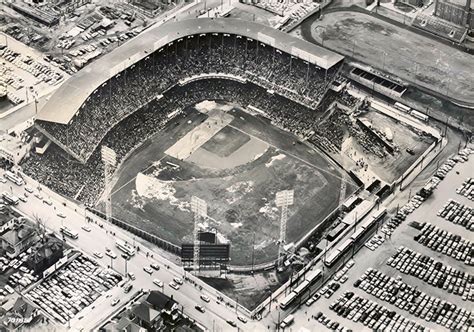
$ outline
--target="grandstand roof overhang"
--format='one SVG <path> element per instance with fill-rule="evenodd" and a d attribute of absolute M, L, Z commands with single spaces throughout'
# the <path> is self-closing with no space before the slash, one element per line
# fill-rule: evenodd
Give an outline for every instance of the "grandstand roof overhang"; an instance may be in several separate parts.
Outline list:
<path fill-rule="evenodd" d="M 74 75 L 59 87 L 40 111 L 37 116 L 38 120 L 53 122 L 63 124 L 68 124 L 86 100 L 96 89 L 118 73 L 149 55 L 153 52 L 173 41 L 189 35 L 208 33 L 225 33 L 247 37 L 264 43 L 323 68 L 328 69 L 341 61 L 344 57 L 324 48 L 289 35 L 276 29 L 253 22 L 242 22 L 242 20 L 225 18 L 199 18 L 167 23 L 163 25 L 152 26 L 136 37 L 95 61 Z"/>

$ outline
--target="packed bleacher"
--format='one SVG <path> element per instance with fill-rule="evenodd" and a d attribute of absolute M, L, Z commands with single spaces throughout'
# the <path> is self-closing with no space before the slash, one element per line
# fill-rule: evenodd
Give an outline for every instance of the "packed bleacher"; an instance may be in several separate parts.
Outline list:
<path fill-rule="evenodd" d="M 116 125 L 104 138 L 102 144 L 110 147 L 116 151 L 119 163 L 135 147 L 162 129 L 170 120 L 169 115 L 173 113 L 177 116 L 182 116 L 185 108 L 200 101 L 213 99 L 224 100 L 246 107 L 250 105 L 263 111 L 276 124 L 288 130 L 304 136 L 314 129 L 321 113 L 315 111 L 281 96 L 277 94 L 268 93 L 265 89 L 249 82 L 245 83 L 224 79 L 207 79 L 193 81 L 183 86 L 177 85 L 164 93 L 161 99 L 155 99 L 148 103 Z M 103 189 L 103 167 L 100 157 L 100 149 L 96 149 L 85 165 L 79 162 L 53 144 L 44 155 L 34 154 L 22 164 L 23 171 L 59 193 L 91 204 L 96 202 Z M 182 111 L 175 114 L 177 108 Z"/>
<path fill-rule="evenodd" d="M 82 162 L 87 161 L 110 129 L 125 118 L 165 92 L 186 78 L 205 73 L 234 75 L 258 85 L 280 96 L 280 102 L 284 103 L 290 100 L 297 104 L 315 109 L 340 69 L 341 63 L 334 66 L 327 71 L 305 61 L 291 56 L 271 47 L 247 38 L 224 34 L 210 34 L 185 38 L 159 50 L 118 74 L 98 88 L 94 92 L 85 102 L 68 125 L 42 121 L 37 121 L 38 127 L 75 158 Z M 294 125 L 287 121 L 288 129 L 303 132 L 308 131 L 306 127 L 296 127 L 296 123 L 303 124 L 301 120 L 294 120 Z"/>

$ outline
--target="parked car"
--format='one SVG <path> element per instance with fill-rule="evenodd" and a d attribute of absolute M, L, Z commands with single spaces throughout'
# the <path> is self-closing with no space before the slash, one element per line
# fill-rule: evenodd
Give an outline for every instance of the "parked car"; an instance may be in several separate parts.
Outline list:
<path fill-rule="evenodd" d="M 97 251 L 96 251 L 92 254 L 96 257 L 99 258 L 103 258 L 103 254 Z"/>
<path fill-rule="evenodd" d="M 165 287 L 164 286 L 163 282 L 162 281 L 158 279 L 154 279 L 153 282 L 154 284 L 161 288 Z"/>

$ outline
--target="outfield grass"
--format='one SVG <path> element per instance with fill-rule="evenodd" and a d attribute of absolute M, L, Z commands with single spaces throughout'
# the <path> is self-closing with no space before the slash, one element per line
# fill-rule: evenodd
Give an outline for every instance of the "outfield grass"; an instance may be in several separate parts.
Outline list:
<path fill-rule="evenodd" d="M 119 218 L 178 245 L 184 242 L 192 242 L 193 218 L 188 207 L 192 194 L 207 200 L 209 218 L 203 226 L 216 230 L 221 241 L 230 241 L 232 264 L 247 265 L 251 258 L 251 249 L 255 244 L 255 264 L 266 262 L 276 258 L 279 233 L 279 211 L 273 203 L 276 191 L 291 188 L 295 189 L 295 203 L 289 210 L 287 242 L 296 242 L 327 216 L 339 203 L 341 171 L 324 156 L 302 144 L 294 144 L 296 137 L 270 125 L 266 120 L 256 118 L 236 109 L 231 127 L 224 130 L 225 134 L 210 141 L 208 148 L 218 154 L 229 155 L 244 145 L 248 137 L 265 141 L 269 145 L 265 152 L 246 164 L 229 169 L 211 169 L 163 155 L 164 151 L 198 123 L 202 116 L 193 111 L 188 114 L 191 124 L 187 124 L 188 117 L 179 120 L 179 125 L 173 124 L 147 142 L 122 165 L 113 197 L 114 215 Z M 348 184 L 349 195 L 355 189 L 355 185 Z"/>

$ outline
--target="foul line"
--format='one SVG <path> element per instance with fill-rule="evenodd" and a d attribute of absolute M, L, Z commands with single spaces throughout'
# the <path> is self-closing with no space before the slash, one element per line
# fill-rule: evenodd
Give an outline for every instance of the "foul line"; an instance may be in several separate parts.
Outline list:
<path fill-rule="evenodd" d="M 275 145 L 265 141 L 262 139 L 233 126 L 234 125 L 229 125 L 229 127 L 230 127 L 252 137 L 265 143 L 274 148 L 284 152 L 288 155 L 304 163 L 312 168 L 317 169 L 317 170 L 332 176 L 341 180 L 341 182 L 345 182 L 352 185 L 353 183 L 346 180 L 344 176 L 338 176 L 327 170 L 313 164 L 287 151 L 276 146 Z M 312 149 L 318 153 L 320 153 L 320 152 L 314 149 Z M 335 168 L 339 168 L 337 165 Z"/>

